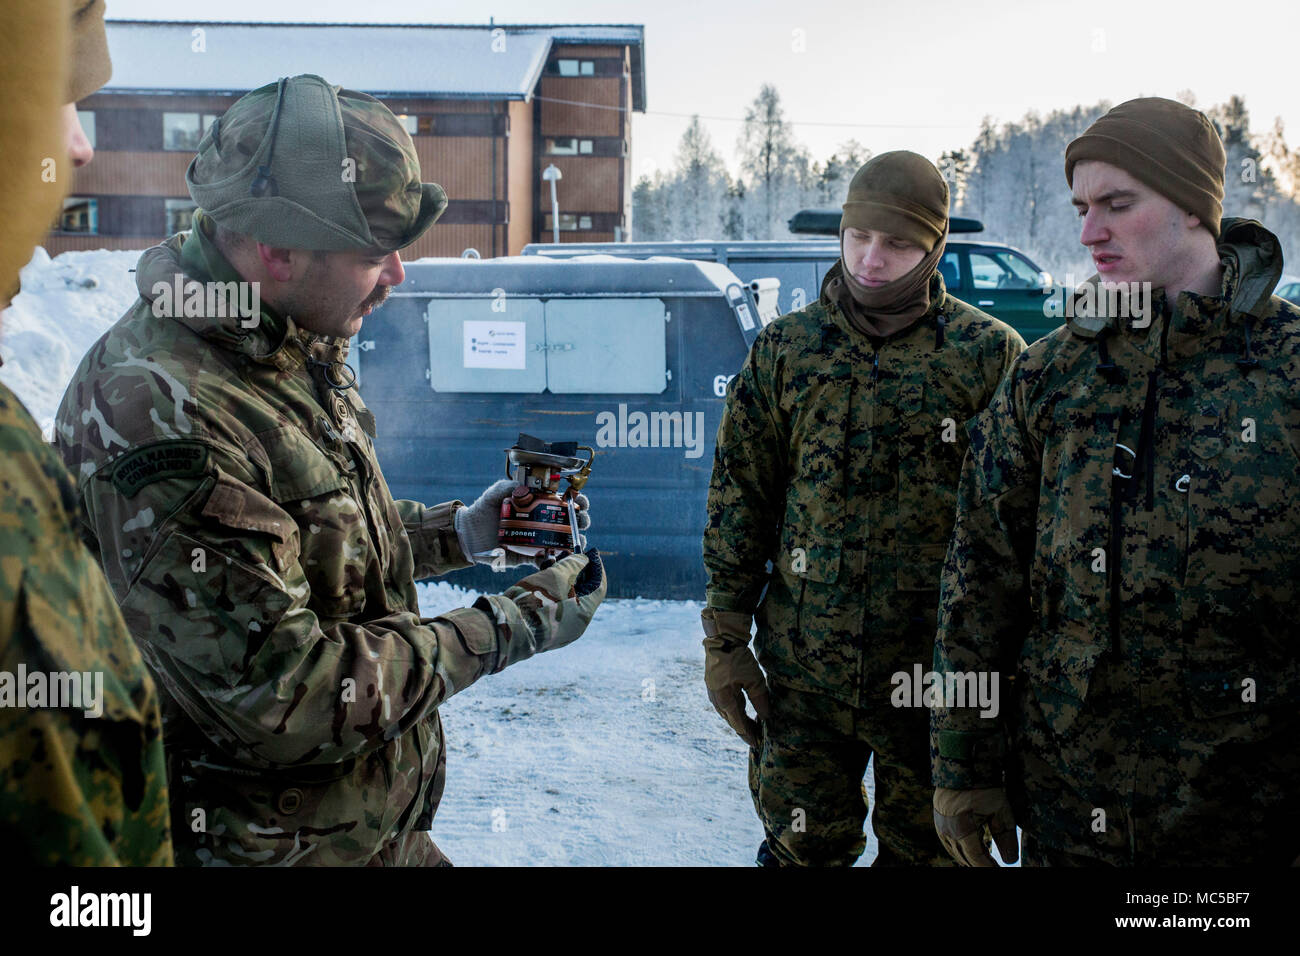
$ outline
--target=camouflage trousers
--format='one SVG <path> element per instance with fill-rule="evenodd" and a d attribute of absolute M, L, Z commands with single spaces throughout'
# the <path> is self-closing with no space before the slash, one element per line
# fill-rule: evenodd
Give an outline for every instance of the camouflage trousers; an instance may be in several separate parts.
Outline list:
<path fill-rule="evenodd" d="M 928 711 L 923 708 L 887 708 L 883 711 L 859 709 L 820 694 L 799 691 L 770 682 L 770 715 L 765 724 L 761 751 L 750 751 L 749 784 L 755 807 L 766 832 L 769 850 L 782 865 L 851 866 L 866 849 L 864 826 L 870 808 L 863 778 L 870 760 L 873 767 L 876 800 L 872 825 L 880 850 L 872 865 L 952 865 L 934 830 L 929 762 Z"/>

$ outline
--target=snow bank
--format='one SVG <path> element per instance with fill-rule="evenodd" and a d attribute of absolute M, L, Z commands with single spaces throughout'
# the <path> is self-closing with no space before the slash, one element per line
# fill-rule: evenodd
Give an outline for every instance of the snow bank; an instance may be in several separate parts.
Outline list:
<path fill-rule="evenodd" d="M 133 271 L 140 251 L 107 251 L 67 252 L 51 259 L 43 248 L 38 247 L 31 262 L 20 271 L 22 290 L 0 319 L 0 356 L 5 360 L 0 369 L 0 380 L 16 393 L 49 439 L 53 432 L 53 420 L 64 392 L 80 360 L 97 339 L 131 307 L 137 296 Z"/>

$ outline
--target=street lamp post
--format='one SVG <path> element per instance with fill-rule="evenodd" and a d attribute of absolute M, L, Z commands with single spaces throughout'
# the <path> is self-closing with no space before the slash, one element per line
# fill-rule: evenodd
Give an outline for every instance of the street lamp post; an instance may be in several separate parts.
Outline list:
<path fill-rule="evenodd" d="M 542 172 L 542 178 L 550 183 L 553 226 L 553 244 L 559 244 L 559 213 L 556 184 L 562 177 L 560 169 L 553 164 L 549 164 Z"/>

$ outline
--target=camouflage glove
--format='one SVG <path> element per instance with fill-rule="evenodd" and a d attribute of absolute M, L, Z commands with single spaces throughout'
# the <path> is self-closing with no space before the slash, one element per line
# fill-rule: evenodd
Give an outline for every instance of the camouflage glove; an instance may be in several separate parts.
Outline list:
<path fill-rule="evenodd" d="M 936 788 L 933 800 L 935 827 L 943 846 L 956 862 L 964 866 L 996 867 L 997 863 L 988 851 L 990 833 L 1004 862 L 1015 863 L 1019 856 L 1014 817 L 1004 788 L 960 789 Z"/>
<path fill-rule="evenodd" d="M 563 556 L 546 569 L 525 577 L 500 595 L 478 598 L 473 607 L 487 613 L 497 625 L 497 661 L 491 672 L 498 672 L 511 664 L 540 653 L 567 645 L 583 634 L 607 591 L 607 581 L 598 550 L 593 547 L 582 554 Z"/>
<path fill-rule="evenodd" d="M 710 702 L 732 729 L 754 749 L 761 747 L 762 728 L 746 711 L 745 696 L 749 698 L 760 721 L 765 721 L 769 715 L 768 686 L 764 675 L 748 644 L 752 615 L 706 607 L 701 616 L 706 637 L 703 643 L 706 651 L 705 680 Z"/>
<path fill-rule="evenodd" d="M 530 557 L 505 549 L 498 549 L 498 535 L 502 503 L 517 485 L 512 479 L 502 479 L 487 488 L 473 504 L 457 509 L 453 520 L 462 551 L 470 560 L 498 568 L 536 564 Z M 585 495 L 578 494 L 574 499 L 578 509 L 577 521 L 580 532 L 590 526 L 589 502 Z M 586 548 L 586 537 L 579 534 L 579 546 Z"/>

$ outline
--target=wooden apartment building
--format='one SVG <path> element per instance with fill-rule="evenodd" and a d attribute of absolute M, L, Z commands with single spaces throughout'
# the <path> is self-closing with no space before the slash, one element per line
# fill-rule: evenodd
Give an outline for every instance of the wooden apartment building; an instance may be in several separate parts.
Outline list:
<path fill-rule="evenodd" d="M 407 25 L 109 21 L 107 30 L 114 68 L 110 84 L 77 104 L 82 123 L 95 149 L 94 162 L 79 170 L 58 226 L 43 242 L 51 256 L 67 250 L 145 248 L 189 227 L 192 208 L 183 176 L 208 125 L 244 93 L 288 75 L 316 73 L 334 84 L 375 95 L 403 119 L 415 142 L 424 179 L 443 185 L 450 206 L 432 229 L 402 253 L 404 258 L 459 255 L 472 248 L 484 257 L 518 254 L 525 244 L 552 238 L 551 193 L 541 173 L 551 163 L 562 172 L 557 189 L 561 241 L 620 241 L 627 238 L 631 214 L 630 112 L 645 110 L 644 33 L 641 25 Z"/>

